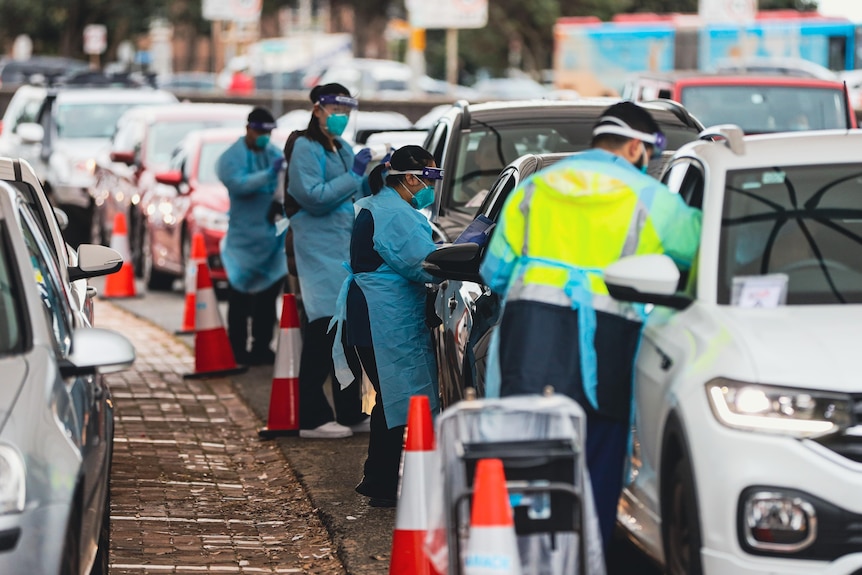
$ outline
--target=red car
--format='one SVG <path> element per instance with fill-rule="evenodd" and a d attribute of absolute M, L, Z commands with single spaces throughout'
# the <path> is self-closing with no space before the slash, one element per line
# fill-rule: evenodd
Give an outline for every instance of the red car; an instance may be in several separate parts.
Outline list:
<path fill-rule="evenodd" d="M 213 280 L 220 291 L 227 287 L 227 277 L 221 262 L 219 244 L 227 231 L 229 202 L 228 192 L 216 174 L 216 161 L 228 147 L 246 132 L 238 129 L 211 129 L 192 132 L 181 142 L 172 155 L 168 170 L 154 175 L 157 183 L 142 206 L 145 217 L 143 232 L 144 276 L 150 289 L 170 289 L 175 279 L 183 277 L 191 248 L 191 237 L 199 231 L 205 239 L 208 264 Z M 288 135 L 277 130 L 272 133 L 272 142 L 282 148 Z"/>
<path fill-rule="evenodd" d="M 737 124 L 747 133 L 763 133 L 825 129 L 847 129 L 856 127 L 856 117 L 844 84 L 838 81 L 784 75 L 748 74 L 707 74 L 699 72 L 673 72 L 640 75 L 628 82 L 622 97 L 636 101 L 646 101 L 658 98 L 672 99 L 680 103 L 705 126 L 724 124 Z"/>
<path fill-rule="evenodd" d="M 129 232 L 129 240 L 135 272 L 141 277 L 143 273 L 143 235 L 141 207 L 145 205 L 147 196 L 155 185 L 155 173 L 167 170 L 172 153 L 184 136 L 194 130 L 219 127 L 234 127 L 238 129 L 244 127 L 251 107 L 246 105 L 198 103 L 179 103 L 169 105 L 137 107 L 128 111 L 119 119 L 108 151 L 97 162 L 94 187 L 91 191 L 96 201 L 98 215 L 94 218 L 97 234 L 103 243 L 109 244 L 115 216 L 119 212 L 126 214 Z"/>

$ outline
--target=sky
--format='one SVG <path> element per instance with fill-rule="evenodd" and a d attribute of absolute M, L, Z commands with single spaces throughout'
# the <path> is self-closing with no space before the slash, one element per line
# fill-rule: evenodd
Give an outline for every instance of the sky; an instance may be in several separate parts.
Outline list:
<path fill-rule="evenodd" d="M 858 0 L 819 0 L 818 4 L 819 6 L 818 11 L 824 15 L 845 17 L 855 22 L 862 22 L 862 1 Z"/>

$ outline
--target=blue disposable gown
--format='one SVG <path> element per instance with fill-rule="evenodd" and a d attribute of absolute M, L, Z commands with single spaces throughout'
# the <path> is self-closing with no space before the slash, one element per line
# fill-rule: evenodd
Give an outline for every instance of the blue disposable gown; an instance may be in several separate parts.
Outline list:
<path fill-rule="evenodd" d="M 284 154 L 279 148 L 271 144 L 262 150 L 250 150 L 242 137 L 224 151 L 217 163 L 217 175 L 227 188 L 230 200 L 228 231 L 221 245 L 221 255 L 228 279 L 233 288 L 243 293 L 256 293 L 264 290 L 286 275 L 287 271 L 284 250 L 284 238 L 277 236 L 274 224 L 268 221 L 267 214 L 276 190 L 277 176 L 270 169 L 273 161 Z"/>
<path fill-rule="evenodd" d="M 338 333 L 332 350 L 338 381 L 348 385 L 354 379 L 344 359 L 340 330 L 346 314 L 347 293 L 351 281 L 355 281 L 366 299 L 372 339 L 375 353 L 386 422 L 389 428 L 406 425 L 410 396 L 425 395 L 429 397 L 433 414 L 439 409 L 437 370 L 430 332 L 425 323 L 425 284 L 438 281 L 423 270 L 422 264 L 426 256 L 436 249 L 431 228 L 426 218 L 402 199 L 394 189 L 385 186 L 378 194 L 356 202 L 357 211 L 365 208 L 371 212 L 374 222 L 373 246 L 384 262 L 374 271 L 353 274 L 349 272 L 338 299 L 338 309 L 332 322 L 338 322 Z"/>
<path fill-rule="evenodd" d="M 288 192 L 303 208 L 291 218 L 297 269 L 304 306 L 309 321 L 333 316 L 340 288 L 347 274 L 341 263 L 349 259 L 349 245 L 354 216 L 354 201 L 368 194 L 367 178 L 359 176 L 352 171 L 354 155 L 349 144 L 338 137 L 341 147 L 335 151 L 327 151 L 317 142 L 301 136 L 296 141 L 289 163 L 289 177 Z"/>

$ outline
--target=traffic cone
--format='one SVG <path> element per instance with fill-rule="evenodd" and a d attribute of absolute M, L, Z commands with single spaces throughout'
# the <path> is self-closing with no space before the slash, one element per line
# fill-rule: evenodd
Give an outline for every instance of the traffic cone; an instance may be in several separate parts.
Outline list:
<path fill-rule="evenodd" d="M 464 557 L 464 575 L 521 575 L 522 571 L 514 526 L 513 513 L 509 500 L 502 460 L 498 459 L 484 459 L 479 461 L 476 468 L 471 509 L 471 522 L 469 538 Z"/>
<path fill-rule="evenodd" d="M 298 314 L 294 294 L 283 294 L 283 304 L 271 392 L 267 425 L 258 431 L 260 437 L 266 439 L 286 435 L 297 435 L 299 431 L 299 370 L 302 344 Z"/>
<path fill-rule="evenodd" d="M 208 269 L 206 263 L 199 263 L 196 274 L 197 286 L 195 312 L 195 373 L 187 374 L 183 378 L 198 378 L 213 377 L 244 372 L 247 367 L 238 367 L 217 307 L 217 301 Z"/>
<path fill-rule="evenodd" d="M 431 527 L 430 513 L 428 507 L 432 496 L 434 472 L 439 469 L 429 400 L 428 396 L 413 396 L 410 400 L 399 498 L 398 502 L 389 573 L 391 575 L 432 575 L 436 573 L 423 547 L 426 534 Z"/>
<path fill-rule="evenodd" d="M 192 235 L 192 240 L 191 253 L 186 264 L 185 277 L 185 305 L 183 323 L 181 329 L 175 332 L 176 335 L 187 335 L 195 332 L 195 307 L 197 284 L 196 280 L 198 264 L 202 263 L 206 264 L 206 254 L 205 241 L 203 235 L 199 232 Z"/>
<path fill-rule="evenodd" d="M 120 253 L 123 259 L 122 268 L 117 272 L 106 276 L 102 298 L 124 298 L 137 297 L 133 268 L 131 258 L 125 213 L 119 212 L 115 216 L 113 229 L 110 243 L 110 247 Z"/>

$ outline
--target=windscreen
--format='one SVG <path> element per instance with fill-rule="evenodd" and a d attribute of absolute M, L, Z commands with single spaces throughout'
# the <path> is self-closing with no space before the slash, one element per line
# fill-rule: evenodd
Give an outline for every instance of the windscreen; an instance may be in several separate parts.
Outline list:
<path fill-rule="evenodd" d="M 778 167 L 731 171 L 727 173 L 721 231 L 718 293 L 720 303 L 730 303 L 734 278 L 772 274 L 786 274 L 787 305 L 851 303 L 862 303 L 862 163 L 854 164 Z"/>
<path fill-rule="evenodd" d="M 81 138 L 108 139 L 113 135 L 117 121 L 124 112 L 139 103 L 79 103 L 75 104 L 64 104 L 57 107 L 56 126 L 59 137 L 71 139 Z"/>
<path fill-rule="evenodd" d="M 202 145 L 198 167 L 198 182 L 205 184 L 217 183 L 220 181 L 216 172 L 216 168 L 218 159 L 221 155 L 233 142 L 233 140 L 228 141 L 207 142 Z"/>
<path fill-rule="evenodd" d="M 200 120 L 163 122 L 153 125 L 147 140 L 147 162 L 153 169 L 158 170 L 165 167 L 169 164 L 171 153 L 180 141 L 189 133 L 195 130 L 222 127 L 230 127 L 243 128 L 246 123 L 246 117 L 238 117 L 222 120 Z"/>
<path fill-rule="evenodd" d="M 731 123 L 738 125 L 747 133 L 765 133 L 790 131 L 849 128 L 845 95 L 841 88 L 804 88 L 788 86 L 767 86 L 748 85 L 744 86 L 694 86 L 682 88 L 681 103 L 705 126 Z"/>

